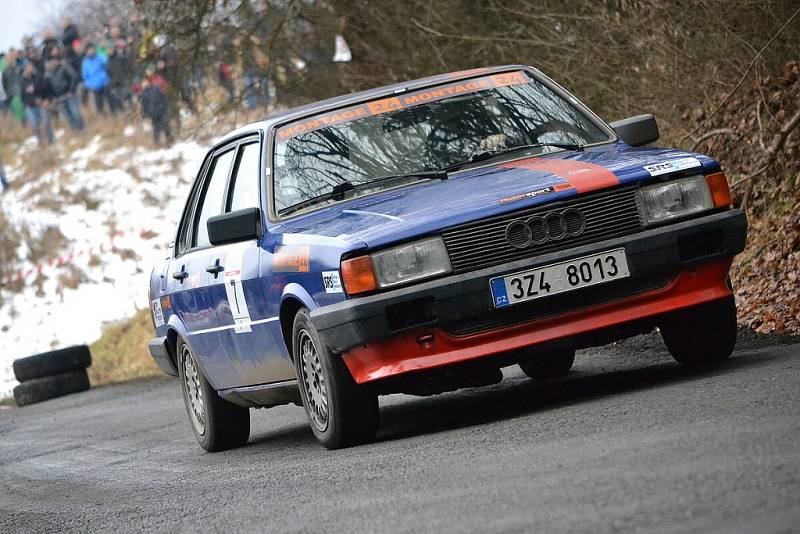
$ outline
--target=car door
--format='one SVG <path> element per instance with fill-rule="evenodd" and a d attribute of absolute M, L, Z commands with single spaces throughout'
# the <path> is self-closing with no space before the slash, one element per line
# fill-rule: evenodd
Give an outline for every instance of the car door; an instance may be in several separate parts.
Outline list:
<path fill-rule="evenodd" d="M 217 332 L 217 336 L 243 386 L 277 382 L 295 378 L 294 367 L 285 354 L 278 316 L 278 303 L 268 301 L 266 289 L 259 276 L 259 262 L 263 261 L 264 251 L 256 240 L 213 247 L 210 265 L 216 266 L 220 274 L 209 281 L 210 300 L 222 302 L 221 307 L 231 328 L 222 329 Z M 261 141 L 260 137 L 244 138 L 239 143 L 235 162 L 227 192 L 224 213 L 252 207 L 261 207 L 261 191 L 264 180 Z"/>
<path fill-rule="evenodd" d="M 209 217 L 220 214 L 224 209 L 228 183 L 236 158 L 238 143 L 233 143 L 215 150 L 207 160 L 203 175 L 194 188 L 176 243 L 175 257 L 170 261 L 168 281 L 173 311 L 178 314 L 188 330 L 188 341 L 197 356 L 198 362 L 206 377 L 214 388 L 221 389 L 237 386 L 241 381 L 232 366 L 226 350 L 218 333 L 232 324 L 221 300 L 210 288 L 218 282 L 219 274 L 214 266 L 214 251 L 209 242 L 206 223 Z"/>

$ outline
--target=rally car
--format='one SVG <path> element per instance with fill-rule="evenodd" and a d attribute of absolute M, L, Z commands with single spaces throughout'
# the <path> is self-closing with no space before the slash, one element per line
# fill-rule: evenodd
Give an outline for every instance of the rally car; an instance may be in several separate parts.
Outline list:
<path fill-rule="evenodd" d="M 733 258 L 745 246 L 746 218 L 732 203 L 728 183 L 717 161 L 704 155 L 675 149 L 644 147 L 660 138 L 654 117 L 646 114 L 607 125 L 571 94 L 533 67 L 512 65 L 445 74 L 353 94 L 285 111 L 229 133 L 208 152 L 191 190 L 168 257 L 154 267 L 149 288 L 156 334 L 149 351 L 165 373 L 179 377 L 191 427 L 202 448 L 212 451 L 244 445 L 250 434 L 249 408 L 293 403 L 304 406 L 313 435 L 326 447 L 334 448 L 372 441 L 379 427 L 378 395 L 397 392 L 425 395 L 499 382 L 502 367 L 518 364 L 531 378 L 550 379 L 570 371 L 577 350 L 660 328 L 668 350 L 679 363 L 696 368 L 719 362 L 732 352 L 736 337 L 736 311 L 728 272 Z"/>

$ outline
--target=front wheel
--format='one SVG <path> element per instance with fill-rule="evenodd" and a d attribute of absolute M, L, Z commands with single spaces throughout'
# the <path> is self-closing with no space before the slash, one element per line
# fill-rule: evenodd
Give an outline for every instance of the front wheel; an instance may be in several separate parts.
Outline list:
<path fill-rule="evenodd" d="M 330 450 L 367 442 L 374 439 L 378 430 L 379 415 L 377 395 L 364 386 L 356 384 L 340 356 L 331 353 L 322 342 L 310 320 L 307 309 L 300 309 L 295 318 L 293 328 L 293 356 L 303 404 L 311 429 L 319 442 Z"/>
<path fill-rule="evenodd" d="M 728 358 L 733 350 L 737 335 L 737 313 L 733 295 L 725 298 L 702 304 L 677 312 L 669 316 L 660 326 L 663 339 L 670 353 L 676 361 L 689 368 L 700 368 L 709 366 Z"/>
<path fill-rule="evenodd" d="M 222 399 L 210 385 L 197 365 L 195 357 L 189 346 L 182 339 L 178 345 L 178 363 L 182 394 L 193 432 L 200 446 L 207 451 L 214 452 L 240 447 L 248 441 L 250 430 L 250 420 L 249 409 L 231 403 Z"/>

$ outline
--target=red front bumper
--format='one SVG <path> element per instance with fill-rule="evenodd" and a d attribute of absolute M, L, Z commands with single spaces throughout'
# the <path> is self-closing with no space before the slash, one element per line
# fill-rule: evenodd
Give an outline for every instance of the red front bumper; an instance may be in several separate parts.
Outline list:
<path fill-rule="evenodd" d="M 356 382 L 363 383 L 411 372 L 430 369 L 489 356 L 545 342 L 585 333 L 672 311 L 729 296 L 731 292 L 726 281 L 732 259 L 726 258 L 682 272 L 666 287 L 612 302 L 539 320 L 466 336 L 454 336 L 435 328 L 422 328 L 387 339 L 352 348 L 344 354 L 344 360 Z M 433 337 L 424 343 L 417 342 L 420 337 L 429 335 Z"/>

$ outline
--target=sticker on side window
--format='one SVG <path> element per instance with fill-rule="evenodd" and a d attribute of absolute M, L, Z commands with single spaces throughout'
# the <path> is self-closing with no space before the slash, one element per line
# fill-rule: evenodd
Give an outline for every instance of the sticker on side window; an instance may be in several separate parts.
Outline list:
<path fill-rule="evenodd" d="M 701 166 L 701 162 L 696 157 L 688 157 L 662 163 L 650 165 L 647 165 L 643 167 L 651 176 L 655 176 Z"/>
<path fill-rule="evenodd" d="M 323 283 L 326 293 L 343 293 L 342 282 L 341 284 L 340 276 L 338 271 L 322 271 L 322 275 Z"/>

